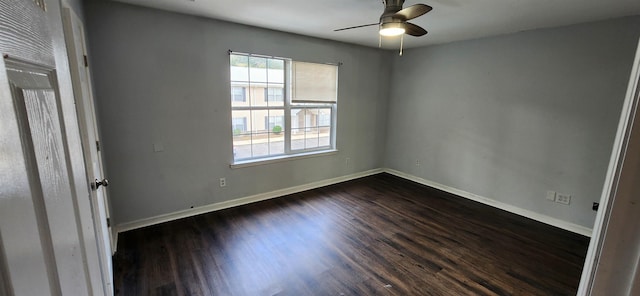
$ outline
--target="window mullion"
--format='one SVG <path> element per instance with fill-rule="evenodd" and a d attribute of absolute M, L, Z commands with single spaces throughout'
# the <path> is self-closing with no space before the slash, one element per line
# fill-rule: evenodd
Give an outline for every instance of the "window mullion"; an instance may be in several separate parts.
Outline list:
<path fill-rule="evenodd" d="M 285 109 L 284 119 L 285 123 L 285 154 L 288 155 L 292 153 L 291 146 L 291 135 L 292 131 L 291 114 L 291 62 L 287 60 L 284 64 L 284 76 L 283 101 Z"/>
<path fill-rule="evenodd" d="M 331 116 L 330 121 L 331 119 L 330 125 L 331 135 L 330 140 L 329 138 L 331 147 L 337 148 L 336 132 L 337 128 L 336 129 L 337 123 L 337 109 L 336 104 L 335 104 L 331 106 Z"/>
<path fill-rule="evenodd" d="M 285 154 L 291 154 L 291 133 L 292 129 L 291 120 L 291 108 L 289 104 L 285 103 L 285 112 L 284 116 L 285 126 Z"/>

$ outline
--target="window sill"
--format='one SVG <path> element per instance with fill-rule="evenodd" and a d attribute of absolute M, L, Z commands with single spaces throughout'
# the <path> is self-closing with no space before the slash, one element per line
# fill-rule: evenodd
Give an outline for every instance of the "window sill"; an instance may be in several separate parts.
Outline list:
<path fill-rule="evenodd" d="M 334 149 L 330 150 L 317 151 L 292 155 L 287 155 L 261 159 L 257 160 L 253 160 L 241 161 L 235 162 L 229 165 L 232 169 L 248 167 L 263 165 L 293 160 L 324 156 L 333 155 L 338 153 L 338 150 Z"/>

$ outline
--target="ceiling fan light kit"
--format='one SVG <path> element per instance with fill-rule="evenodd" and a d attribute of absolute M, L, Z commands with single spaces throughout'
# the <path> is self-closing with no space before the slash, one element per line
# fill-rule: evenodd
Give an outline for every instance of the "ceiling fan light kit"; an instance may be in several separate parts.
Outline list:
<path fill-rule="evenodd" d="M 379 34 L 383 36 L 399 36 L 403 34 L 405 34 L 406 30 L 404 27 L 402 23 L 384 23 L 380 25 L 380 27 Z"/>
<path fill-rule="evenodd" d="M 400 55 L 402 55 L 402 46 L 404 33 L 405 34 L 418 37 L 428 34 L 426 30 L 419 26 L 407 21 L 419 17 L 432 10 L 431 6 L 424 4 L 416 4 L 403 9 L 402 6 L 406 0 L 383 0 L 384 10 L 377 23 L 356 26 L 338 29 L 333 31 L 339 31 L 377 25 L 379 25 L 379 35 L 387 37 L 390 36 L 401 36 L 401 42 Z"/>

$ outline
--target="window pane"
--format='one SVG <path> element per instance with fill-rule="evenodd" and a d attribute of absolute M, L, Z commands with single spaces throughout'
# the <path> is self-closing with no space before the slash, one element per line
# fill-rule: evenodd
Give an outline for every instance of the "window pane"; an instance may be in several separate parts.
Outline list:
<path fill-rule="evenodd" d="M 230 54 L 230 62 L 231 66 L 242 67 L 247 67 L 248 65 L 248 58 L 250 58 L 246 55 L 242 55 Z"/>
<path fill-rule="evenodd" d="M 271 132 L 269 138 L 270 148 L 270 155 L 275 155 L 284 154 L 285 140 L 284 136 L 285 136 L 284 132 L 278 132 L 280 133 Z"/>
<path fill-rule="evenodd" d="M 308 110 L 307 115 L 310 125 L 305 128 L 305 148 L 308 149 L 317 148 L 318 146 L 318 129 L 316 123 L 315 125 L 316 119 L 316 115 L 311 111 L 317 111 L 315 110 Z"/>
<path fill-rule="evenodd" d="M 251 157 L 251 135 L 248 128 L 248 119 L 250 115 L 250 111 L 243 111 L 234 110 L 232 113 L 232 121 L 233 143 L 233 147 L 234 159 L 240 159 L 247 158 Z"/>
<path fill-rule="evenodd" d="M 299 150 L 304 149 L 304 120 L 303 122 L 304 116 L 304 109 L 291 109 L 291 150 Z"/>
<path fill-rule="evenodd" d="M 235 55 L 231 54 L 230 57 L 230 80 L 233 82 L 248 82 L 249 80 L 248 76 L 249 74 L 248 66 L 249 64 L 248 56 L 242 55 Z"/>
<path fill-rule="evenodd" d="M 269 69 L 280 70 L 284 70 L 284 60 L 280 59 L 269 59 L 268 63 L 268 67 Z"/>
<path fill-rule="evenodd" d="M 241 86 L 237 85 L 232 85 L 231 90 L 231 96 L 232 106 L 247 106 L 246 93 L 246 87 Z"/>
<path fill-rule="evenodd" d="M 269 103 L 267 104 L 270 106 L 278 107 L 280 106 L 284 106 L 284 88 L 280 85 L 271 85 L 270 83 L 269 87 L 265 88 L 265 101 Z"/>
<path fill-rule="evenodd" d="M 331 109 L 329 108 L 321 108 L 319 109 L 318 110 L 318 126 L 324 126 L 322 127 L 330 126 L 331 124 Z"/>
<path fill-rule="evenodd" d="M 274 155 L 283 154 L 285 145 L 284 144 L 285 139 L 284 137 L 286 132 L 285 129 L 285 114 L 283 109 L 269 110 L 269 116 L 265 120 L 266 125 L 269 132 L 269 154 Z"/>
<path fill-rule="evenodd" d="M 249 80 L 252 82 L 260 82 L 264 83 L 268 82 L 267 79 L 267 58 L 257 57 L 249 57 L 249 63 L 250 69 Z"/>
<path fill-rule="evenodd" d="M 270 110 L 268 114 L 270 114 L 269 115 L 265 117 L 265 126 L 267 130 L 272 132 L 277 133 L 284 131 L 285 122 L 284 119 L 284 110 Z"/>
<path fill-rule="evenodd" d="M 269 154 L 269 133 L 267 132 L 260 132 L 258 133 L 254 133 L 253 135 L 252 146 L 252 157 L 268 156 Z"/>
<path fill-rule="evenodd" d="M 307 134 L 308 138 L 305 138 L 305 149 L 310 149 L 317 148 L 318 146 L 318 141 L 317 137 L 315 137 L 316 135 L 311 136 L 313 135 Z"/>
<path fill-rule="evenodd" d="M 268 110 L 251 110 L 250 113 L 251 114 L 250 119 L 249 128 L 251 132 L 251 133 L 255 134 L 259 132 L 264 132 L 265 130 L 264 122 L 261 119 L 268 114 Z"/>
<path fill-rule="evenodd" d="M 325 127 L 320 127 L 319 130 L 319 139 L 318 137 L 319 144 L 317 144 L 321 147 L 326 146 L 330 146 L 331 142 L 331 127 L 329 126 Z"/>
<path fill-rule="evenodd" d="M 319 108 L 318 111 L 318 146 L 321 147 L 326 146 L 330 146 L 331 142 L 331 120 L 332 116 L 331 111 L 333 109 L 327 108 Z"/>
<path fill-rule="evenodd" d="M 240 55 L 235 55 L 231 54 L 230 57 L 230 67 L 231 89 L 231 98 L 232 106 L 248 106 L 247 97 L 247 88 L 249 80 L 249 60 L 248 56 Z"/>
<path fill-rule="evenodd" d="M 284 84 L 285 80 L 284 61 L 285 60 L 279 59 L 268 59 L 268 81 L 269 83 L 273 83 Z"/>
<path fill-rule="evenodd" d="M 239 134 L 246 133 L 248 130 L 248 118 L 250 114 L 250 111 L 246 110 L 233 110 L 232 113 L 232 128 L 234 135 Z"/>

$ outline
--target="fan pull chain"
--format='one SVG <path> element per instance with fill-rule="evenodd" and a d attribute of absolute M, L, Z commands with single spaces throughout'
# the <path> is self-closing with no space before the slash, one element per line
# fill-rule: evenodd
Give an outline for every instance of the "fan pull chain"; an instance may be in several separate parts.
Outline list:
<path fill-rule="evenodd" d="M 401 37 L 401 44 L 400 49 L 399 56 L 402 56 L 403 54 L 403 40 L 404 34 L 402 34 Z"/>

